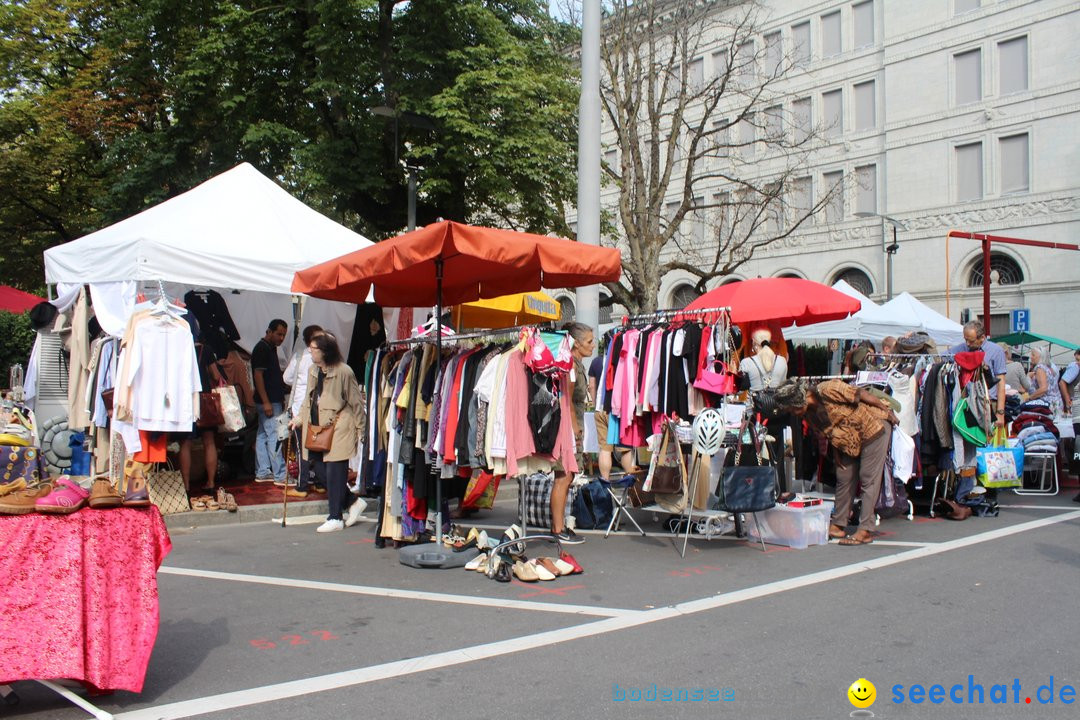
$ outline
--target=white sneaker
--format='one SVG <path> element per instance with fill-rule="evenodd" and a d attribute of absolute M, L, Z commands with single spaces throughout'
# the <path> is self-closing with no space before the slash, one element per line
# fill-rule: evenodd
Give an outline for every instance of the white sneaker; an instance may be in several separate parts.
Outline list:
<path fill-rule="evenodd" d="M 344 530 L 345 525 L 342 520 L 328 520 L 318 527 L 316 531 L 320 533 L 326 533 Z"/>
<path fill-rule="evenodd" d="M 346 519 L 344 521 L 344 527 L 352 527 L 361 519 L 362 513 L 366 510 L 367 504 L 363 498 L 357 498 L 349 509 Z"/>

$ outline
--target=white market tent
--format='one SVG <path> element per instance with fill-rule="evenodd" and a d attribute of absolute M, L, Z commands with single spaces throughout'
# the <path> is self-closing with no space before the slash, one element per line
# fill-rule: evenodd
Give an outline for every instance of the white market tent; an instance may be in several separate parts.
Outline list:
<path fill-rule="evenodd" d="M 133 280 L 169 280 L 180 284 L 289 294 L 294 272 L 372 244 L 369 240 L 305 205 L 245 162 L 176 197 L 98 231 L 45 251 L 46 283 L 88 283 Z"/>
<path fill-rule="evenodd" d="M 45 251 L 45 282 L 58 285 L 81 284 L 103 287 L 108 283 L 165 281 L 168 292 L 182 294 L 182 288 L 216 289 L 223 294 L 248 349 L 261 336 L 269 320 L 275 317 L 292 318 L 291 285 L 295 272 L 373 244 L 369 240 L 309 207 L 245 162 L 180 195 L 84 237 Z M 339 338 L 349 337 L 341 328 Z"/>
<path fill-rule="evenodd" d="M 841 339 L 863 339 L 879 342 L 889 336 L 898 337 L 912 331 L 926 332 L 937 344 L 949 345 L 961 342 L 963 338 L 962 326 L 933 310 L 906 292 L 881 305 L 876 305 L 841 280 L 832 287 L 862 300 L 863 304 L 861 309 L 847 318 L 840 320 L 797 327 L 785 328 L 783 332 L 785 339 L 797 340 L 834 338 Z"/>

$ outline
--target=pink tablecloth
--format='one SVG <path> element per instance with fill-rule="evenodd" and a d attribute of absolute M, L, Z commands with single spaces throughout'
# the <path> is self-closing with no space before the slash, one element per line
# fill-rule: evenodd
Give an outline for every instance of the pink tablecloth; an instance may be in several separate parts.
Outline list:
<path fill-rule="evenodd" d="M 0 516 L 0 683 L 30 679 L 70 678 L 83 681 L 99 689 L 141 691 L 158 628 L 159 618 L 156 571 L 172 546 L 163 520 L 156 506 L 145 509 L 82 510 L 69 516 L 26 515 L 22 516 Z"/>

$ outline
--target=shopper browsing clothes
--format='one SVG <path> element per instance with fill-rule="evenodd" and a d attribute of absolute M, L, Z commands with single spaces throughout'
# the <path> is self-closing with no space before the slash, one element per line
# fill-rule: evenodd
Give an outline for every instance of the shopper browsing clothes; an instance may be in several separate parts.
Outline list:
<path fill-rule="evenodd" d="M 317 483 L 325 486 L 328 492 L 329 512 L 328 519 L 317 528 L 317 532 L 334 532 L 356 523 L 367 504 L 360 497 L 355 500 L 347 488 L 349 459 L 355 454 L 359 438 L 363 436 L 366 428 L 365 405 L 362 392 L 351 369 L 345 362 L 337 342 L 332 335 L 325 333 L 313 337 L 309 345 L 313 365 L 307 374 L 308 389 L 298 415 L 289 423 L 292 428 L 301 428 L 304 440 L 303 455 L 311 463 Z M 329 448 L 325 450 L 311 449 L 313 438 L 309 429 L 313 426 L 327 429 L 323 433 L 329 433 Z M 348 511 L 348 521 L 343 517 Z"/>
<path fill-rule="evenodd" d="M 572 424 L 576 445 L 579 468 L 583 468 L 582 457 L 584 415 L 589 399 L 588 379 L 584 366 L 583 359 L 591 356 L 595 347 L 595 334 L 592 328 L 582 323 L 573 322 L 565 324 L 562 329 L 568 332 L 574 341 L 571 351 L 574 363 L 574 379 L 571 389 Z M 584 540 L 573 531 L 565 526 L 565 510 L 572 478 L 570 473 L 560 470 L 555 474 L 550 503 L 552 518 L 552 534 L 558 536 L 563 543 L 578 543 Z"/>
<path fill-rule="evenodd" d="M 286 469 L 277 433 L 277 417 L 282 413 L 286 391 L 278 355 L 278 348 L 284 342 L 288 327 L 284 320 L 275 319 L 270 322 L 265 335 L 254 347 L 251 356 L 258 424 L 256 436 L 256 482 L 286 482 Z"/>
<path fill-rule="evenodd" d="M 309 346 L 314 338 L 325 333 L 319 325 L 309 325 L 302 330 L 303 346 L 292 358 L 284 373 L 284 380 L 292 389 L 290 395 L 290 418 L 298 418 L 308 390 L 308 374 L 313 363 Z M 311 479 L 311 470 L 309 461 L 303 457 L 301 450 L 304 441 L 297 427 L 291 430 L 293 437 L 293 443 L 298 461 L 298 476 L 295 488 L 290 487 L 285 491 L 289 497 L 306 498 Z M 316 491 L 325 493 L 325 486 L 316 485 Z"/>
<path fill-rule="evenodd" d="M 594 405 L 594 419 L 599 447 L 598 458 L 598 468 L 600 477 L 606 481 L 610 479 L 614 456 L 618 456 L 619 464 L 627 474 L 641 469 L 637 467 L 635 451 L 631 448 L 623 446 L 615 446 L 607 442 L 608 428 L 608 414 L 603 409 L 600 401 L 601 377 L 604 372 L 604 360 L 605 348 L 601 345 L 599 353 L 593 360 L 588 371 L 589 402 Z"/>
<path fill-rule="evenodd" d="M 179 463 L 186 490 L 191 494 L 195 492 L 191 485 L 191 469 L 193 440 L 197 437 L 201 437 L 205 462 L 206 482 L 200 491 L 214 493 L 216 484 L 216 475 L 218 462 L 217 435 L 217 427 L 201 427 L 196 421 L 190 433 L 184 434 L 180 441 Z M 219 366 L 218 359 L 212 346 L 201 338 L 195 345 L 197 364 L 199 369 L 202 392 L 211 392 L 214 387 L 226 384 L 225 378 Z"/>
<path fill-rule="evenodd" d="M 776 392 L 776 401 L 781 411 L 800 416 L 827 438 L 833 448 L 837 479 L 834 510 L 829 531 L 830 538 L 839 539 L 839 544 L 848 546 L 870 544 L 873 538 L 875 503 L 880 493 L 884 466 L 890 443 L 891 427 L 900 421 L 887 402 L 862 389 L 838 380 L 829 380 L 814 386 L 796 381 L 785 382 Z M 858 530 L 850 536 L 845 533 L 854 497 L 856 479 L 859 484 L 862 500 Z"/>

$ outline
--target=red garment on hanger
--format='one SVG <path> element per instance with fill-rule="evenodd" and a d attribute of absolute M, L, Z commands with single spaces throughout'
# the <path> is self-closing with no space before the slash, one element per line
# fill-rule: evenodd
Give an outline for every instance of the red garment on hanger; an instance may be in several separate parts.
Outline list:
<path fill-rule="evenodd" d="M 955 354 L 955 360 L 959 368 L 959 380 L 961 389 L 965 388 L 968 383 L 975 377 L 977 372 L 982 368 L 985 355 L 984 351 L 969 351 Z"/>

